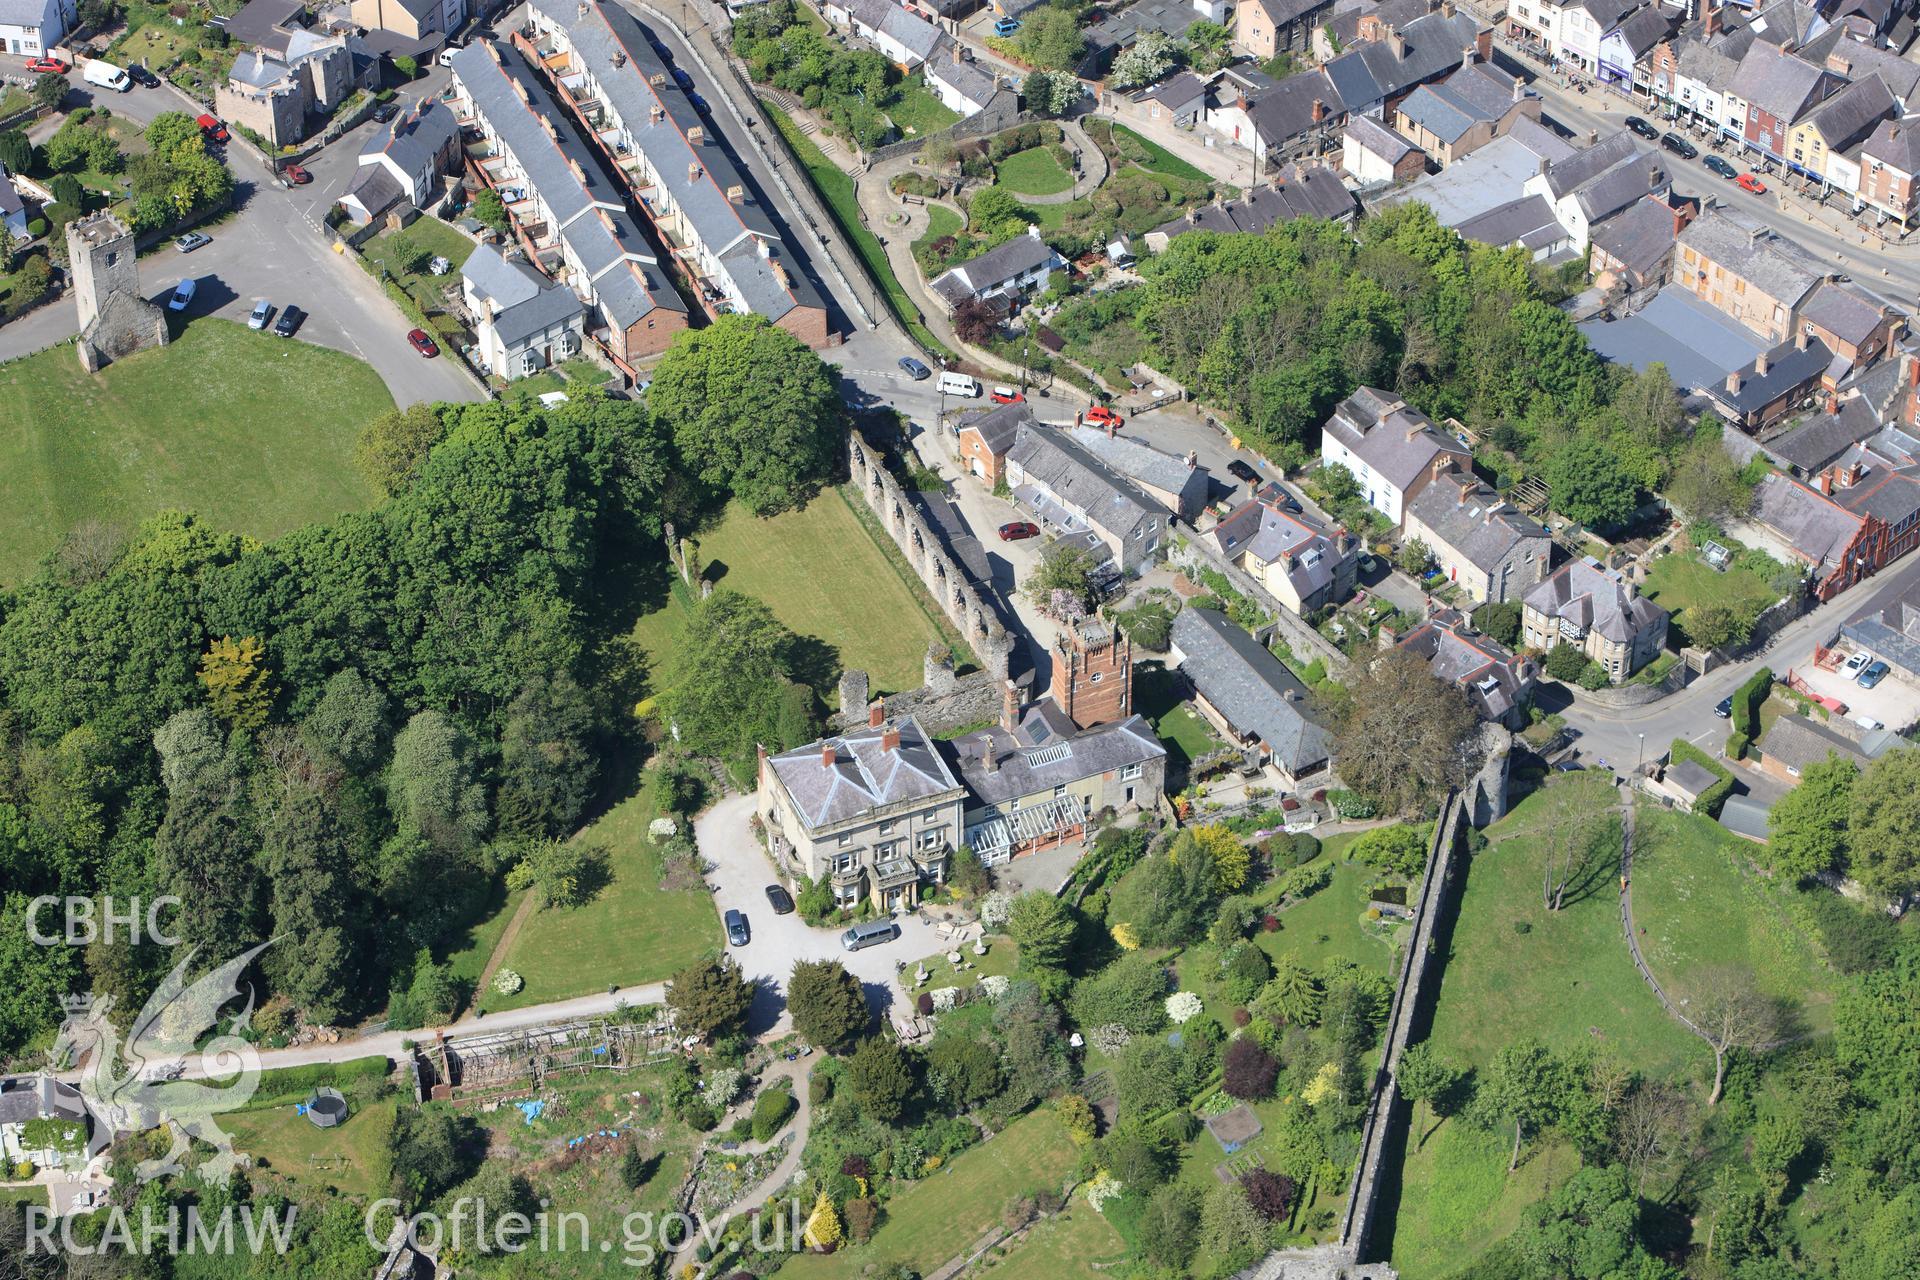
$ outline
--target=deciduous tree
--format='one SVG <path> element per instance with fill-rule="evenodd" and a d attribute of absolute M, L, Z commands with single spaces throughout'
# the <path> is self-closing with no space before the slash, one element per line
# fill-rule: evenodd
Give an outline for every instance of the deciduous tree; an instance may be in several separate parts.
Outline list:
<path fill-rule="evenodd" d="M 659 706 L 685 749 L 724 760 L 738 777 L 751 779 L 757 744 L 779 751 L 810 740 L 815 730 L 811 692 L 792 680 L 796 638 L 757 600 L 723 588 L 695 608 L 659 695 Z"/>
<path fill-rule="evenodd" d="M 1769 814 L 1769 840 L 1763 855 L 1775 871 L 1798 880 L 1816 877 L 1847 861 L 1850 847 L 1849 828 L 1855 787 L 1861 777 L 1858 768 L 1851 762 L 1832 756 L 1826 761 L 1805 766 L 1799 784 L 1774 804 Z"/>
<path fill-rule="evenodd" d="M 1750 972 L 1733 966 L 1721 966 L 1705 971 L 1697 981 L 1698 997 L 1690 1003 L 1690 1016 L 1715 1051 L 1715 1075 L 1707 1106 L 1715 1106 L 1722 1095 L 1728 1054 L 1734 1050 L 1751 1050 L 1764 1046 L 1780 1034 L 1783 1017 L 1778 1000 L 1760 991 Z"/>
<path fill-rule="evenodd" d="M 1425 661 L 1407 650 L 1394 649 L 1363 665 L 1356 663 L 1347 685 L 1347 696 L 1337 722 L 1335 752 L 1346 785 L 1374 800 L 1386 814 L 1413 811 L 1464 782 L 1471 772 L 1478 720 L 1458 687 L 1432 678 Z"/>
<path fill-rule="evenodd" d="M 1847 867 L 1850 875 L 1873 893 L 1891 899 L 1920 890 L 1920 749 L 1904 748 L 1885 753 L 1869 765 L 1853 788 Z"/>

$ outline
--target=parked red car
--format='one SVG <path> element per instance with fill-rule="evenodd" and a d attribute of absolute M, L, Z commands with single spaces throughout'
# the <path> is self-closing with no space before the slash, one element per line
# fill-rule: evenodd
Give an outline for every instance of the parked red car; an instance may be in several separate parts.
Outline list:
<path fill-rule="evenodd" d="M 1764 194 L 1767 189 L 1764 183 L 1751 172 L 1741 174 L 1736 180 L 1736 184 L 1742 189 L 1756 195 Z"/>
<path fill-rule="evenodd" d="M 1125 419 L 1111 408 L 1103 405 L 1096 405 L 1085 412 L 1084 421 L 1089 424 L 1104 427 L 1110 427 L 1116 430 L 1124 426 Z"/>
<path fill-rule="evenodd" d="M 48 74 L 65 75 L 71 70 L 70 64 L 58 58 L 52 57 L 38 57 L 27 61 L 26 71 L 35 74 Z"/>
<path fill-rule="evenodd" d="M 409 331 L 407 339 L 412 347 L 422 356 L 428 358 L 436 357 L 439 353 L 439 348 L 430 336 L 422 329 L 416 328 Z"/>
<path fill-rule="evenodd" d="M 196 118 L 196 123 L 206 138 L 215 142 L 224 143 L 230 140 L 230 134 L 226 126 L 216 117 L 210 114 L 203 113 Z"/>
<path fill-rule="evenodd" d="M 295 186 L 308 185 L 312 180 L 312 175 L 302 165 L 291 163 L 283 167 L 282 175 Z"/>
<path fill-rule="evenodd" d="M 996 404 L 1004 405 L 1025 402 L 1024 394 L 1010 387 L 996 386 L 990 391 L 990 400 Z"/>
<path fill-rule="evenodd" d="M 1011 522 L 1000 526 L 998 533 L 1003 542 L 1019 541 L 1040 536 L 1040 529 L 1036 524 L 1029 522 Z"/>

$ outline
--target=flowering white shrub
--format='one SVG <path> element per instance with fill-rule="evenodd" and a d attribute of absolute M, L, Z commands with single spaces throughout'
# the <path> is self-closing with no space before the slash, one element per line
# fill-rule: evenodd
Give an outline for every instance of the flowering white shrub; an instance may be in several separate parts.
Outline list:
<path fill-rule="evenodd" d="M 742 1072 L 732 1068 L 717 1068 L 706 1075 L 702 1093 L 703 1100 L 710 1106 L 717 1109 L 727 1106 L 738 1092 L 742 1079 Z"/>
<path fill-rule="evenodd" d="M 1011 895 L 1002 890 L 994 890 L 986 894 L 982 899 L 980 905 L 980 916 L 982 924 L 990 929 L 996 929 L 1005 925 L 1009 917 L 1013 899 Z"/>
<path fill-rule="evenodd" d="M 944 1012 L 952 1010 L 957 1004 L 959 988 L 950 986 L 935 989 L 931 992 L 932 1004 L 935 1012 Z"/>
<path fill-rule="evenodd" d="M 1176 1024 L 1183 1024 L 1202 1012 L 1203 1004 L 1201 999 L 1196 993 L 1181 991 L 1169 996 L 1165 1003 L 1166 1012 L 1170 1020 Z"/>
<path fill-rule="evenodd" d="M 1125 1026 L 1118 1024 L 1103 1024 L 1092 1029 L 1090 1037 L 1095 1046 L 1103 1053 L 1111 1056 L 1119 1053 L 1131 1043 L 1132 1034 Z"/>
<path fill-rule="evenodd" d="M 503 968 L 496 973 L 492 986 L 497 993 L 508 996 L 518 993 L 524 988 L 524 978 L 514 970 Z"/>
<path fill-rule="evenodd" d="M 997 1001 L 1005 997 L 1010 988 L 1011 980 L 1007 975 L 989 975 L 981 979 L 979 984 L 983 993 L 989 1000 Z"/>
<path fill-rule="evenodd" d="M 1087 1201 L 1096 1211 L 1103 1212 L 1105 1204 L 1123 1194 L 1125 1186 L 1107 1170 L 1100 1168 L 1089 1182 L 1087 1188 Z"/>

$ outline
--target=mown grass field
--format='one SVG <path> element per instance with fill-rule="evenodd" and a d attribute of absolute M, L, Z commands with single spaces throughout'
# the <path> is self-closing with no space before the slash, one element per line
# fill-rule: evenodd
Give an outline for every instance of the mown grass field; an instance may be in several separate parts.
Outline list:
<path fill-rule="evenodd" d="M 1117 1263 L 1125 1252 L 1124 1242 L 1102 1214 L 1090 1207 L 1083 1197 L 1076 1197 L 1063 1212 L 1033 1228 L 1029 1235 L 986 1272 L 997 1280 L 1062 1280 L 1066 1277 L 1095 1277 L 1104 1273 L 1104 1264 Z"/>
<path fill-rule="evenodd" d="M 779 1272 L 789 1280 L 817 1280 L 859 1276 L 869 1261 L 902 1262 L 924 1276 L 969 1247 L 996 1223 L 1010 1198 L 1046 1186 L 1058 1190 L 1076 1162 L 1078 1154 L 1051 1110 L 1039 1110 L 1021 1119 L 994 1138 L 957 1156 L 949 1165 L 887 1201 L 887 1217 L 870 1242 L 829 1255 L 805 1254 L 793 1257 Z"/>
<path fill-rule="evenodd" d="M 1073 184 L 1073 177 L 1047 147 L 1036 147 L 1011 154 L 995 165 L 995 181 L 1018 195 L 1052 195 L 1069 190 Z"/>
<path fill-rule="evenodd" d="M 1336 957 L 1348 959 L 1363 967 L 1392 976 L 1397 933 L 1365 919 L 1371 888 L 1382 880 L 1381 874 L 1359 863 L 1337 861 L 1356 836 L 1334 837 L 1341 843 L 1320 856 L 1335 859 L 1331 881 L 1316 893 L 1276 914 L 1281 929 L 1255 933 L 1254 940 L 1274 958 L 1291 951 L 1307 968 L 1319 970 Z"/>
<path fill-rule="evenodd" d="M 253 1158 L 258 1168 L 312 1192 L 333 1188 L 346 1195 L 375 1196 L 386 1187 L 389 1170 L 387 1146 L 397 1104 L 389 1098 L 364 1108 L 354 1105 L 345 1123 L 330 1129 L 319 1129 L 289 1104 L 223 1115 L 220 1122 L 233 1138 L 235 1149 Z"/>
<path fill-rule="evenodd" d="M 369 504 L 374 496 L 352 464 L 353 445 L 360 428 L 394 403 L 374 369 L 351 356 L 309 343 L 283 340 L 219 318 L 195 320 L 167 347 L 136 354 L 91 376 L 82 370 L 72 347 L 64 345 L 0 367 L 0 582 L 17 583 L 80 521 L 91 520 L 127 528 L 165 508 L 188 510 L 219 527 L 265 538 Z"/>

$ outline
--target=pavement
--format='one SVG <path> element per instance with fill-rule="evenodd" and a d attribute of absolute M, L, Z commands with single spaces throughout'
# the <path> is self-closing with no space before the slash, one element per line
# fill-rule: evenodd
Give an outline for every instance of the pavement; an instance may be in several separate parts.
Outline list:
<path fill-rule="evenodd" d="M 473 401 L 483 398 L 480 388 L 452 355 L 423 360 L 404 337 L 412 325 L 361 267 L 333 251 L 320 219 L 349 181 L 362 142 L 374 127 L 369 121 L 306 162 L 315 182 L 292 190 L 282 189 L 257 151 L 238 139 L 227 146 L 227 160 L 236 178 L 236 211 L 201 228 L 214 242 L 186 256 L 167 243 L 141 256 L 142 282 L 149 297 L 162 301 L 183 276 L 198 279 L 196 297 L 185 319 L 214 315 L 244 322 L 256 299 L 267 298 L 278 308 L 291 301 L 307 314 L 295 340 L 314 342 L 362 358 L 378 372 L 399 406 L 432 401 Z M 0 362 L 62 343 L 78 331 L 78 308 L 70 295 L 0 329 Z M 78 83 L 67 105 L 96 105 L 144 125 L 164 111 L 200 109 L 170 85 L 112 94 Z M 409 97 L 436 91 L 434 78 L 408 87 Z"/>

